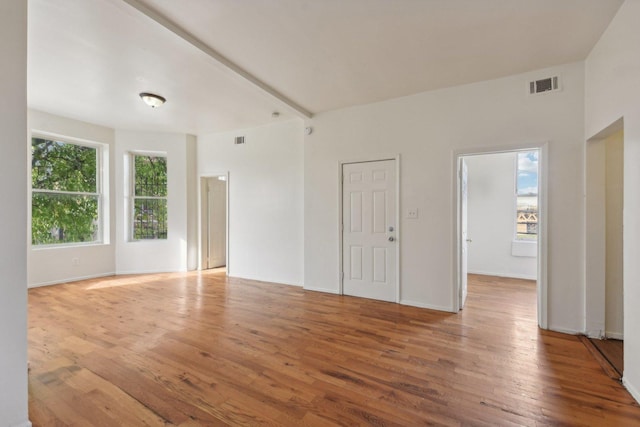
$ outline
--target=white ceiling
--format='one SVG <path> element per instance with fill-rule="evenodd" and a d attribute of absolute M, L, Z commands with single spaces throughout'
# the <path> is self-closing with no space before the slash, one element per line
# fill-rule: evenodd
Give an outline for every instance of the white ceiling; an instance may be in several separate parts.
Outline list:
<path fill-rule="evenodd" d="M 121 0 L 29 0 L 28 95 L 30 107 L 115 128 L 183 132 L 198 134 L 242 128 L 300 116 L 294 109 L 255 86 L 183 38 L 191 35 L 283 96 L 313 113 L 388 99 L 434 89 L 485 80 L 584 59 L 621 5 L 622 0 L 215 0 L 129 0 L 150 8 L 179 27 L 178 35 Z M 168 99 L 166 106 L 153 110 L 141 103 L 137 94 L 143 91 L 157 92 Z M 280 111 L 278 120 L 271 117 L 272 111 Z"/>

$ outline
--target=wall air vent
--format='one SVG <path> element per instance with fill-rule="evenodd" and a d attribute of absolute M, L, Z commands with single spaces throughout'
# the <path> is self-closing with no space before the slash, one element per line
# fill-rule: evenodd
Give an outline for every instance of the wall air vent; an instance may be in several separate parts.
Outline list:
<path fill-rule="evenodd" d="M 242 144 L 246 143 L 245 142 L 245 137 L 243 136 L 237 136 L 236 138 L 235 136 L 234 143 L 235 145 Z"/>
<path fill-rule="evenodd" d="M 533 81 L 529 82 L 529 94 L 533 95 L 552 91 L 556 91 L 560 89 L 559 77 L 557 76 L 547 78 Z"/>

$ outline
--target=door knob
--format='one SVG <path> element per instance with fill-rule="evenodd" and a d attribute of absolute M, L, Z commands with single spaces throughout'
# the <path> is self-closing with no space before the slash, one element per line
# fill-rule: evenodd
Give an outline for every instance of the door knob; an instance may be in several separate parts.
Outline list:
<path fill-rule="evenodd" d="M 392 236 L 390 236 L 388 239 L 388 241 L 392 242 L 396 239 Z"/>

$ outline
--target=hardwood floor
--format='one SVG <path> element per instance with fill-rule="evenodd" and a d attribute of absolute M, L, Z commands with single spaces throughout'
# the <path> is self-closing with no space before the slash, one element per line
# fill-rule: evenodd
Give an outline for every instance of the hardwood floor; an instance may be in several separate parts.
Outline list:
<path fill-rule="evenodd" d="M 29 290 L 29 386 L 30 418 L 35 426 L 100 426 L 335 425 L 411 425 L 534 426 L 547 425 L 628 426 L 640 424 L 640 408 L 621 385 L 607 377 L 576 336 L 538 330 L 536 326 L 534 282 L 471 275 L 467 305 L 459 315 L 369 300 L 305 291 L 296 287 L 225 278 L 224 274 L 207 272 L 106 278 Z"/>
<path fill-rule="evenodd" d="M 590 339 L 593 344 L 617 373 L 621 378 L 624 371 L 624 343 L 622 340 L 610 339 Z"/>

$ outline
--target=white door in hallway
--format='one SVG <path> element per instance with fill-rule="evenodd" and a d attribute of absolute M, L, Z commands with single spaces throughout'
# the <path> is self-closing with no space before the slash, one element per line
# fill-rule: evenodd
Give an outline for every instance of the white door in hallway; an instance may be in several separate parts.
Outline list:
<path fill-rule="evenodd" d="M 343 229 L 342 233 L 343 265 L 343 294 L 348 295 L 397 302 L 396 263 L 397 242 L 396 193 L 396 174 L 395 159 L 369 162 L 343 164 Z"/>
<path fill-rule="evenodd" d="M 220 179 L 226 176 L 207 178 L 207 240 L 206 244 L 207 252 L 207 263 L 206 268 L 210 269 L 225 266 L 227 261 L 226 256 L 226 246 L 227 242 L 226 231 L 226 214 L 227 208 L 226 193 L 227 191 L 226 180 Z"/>

